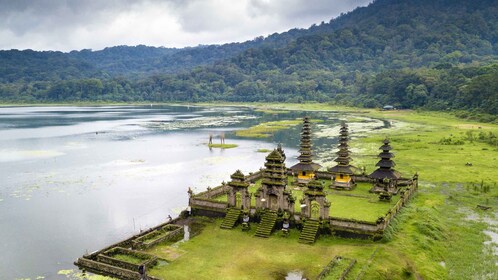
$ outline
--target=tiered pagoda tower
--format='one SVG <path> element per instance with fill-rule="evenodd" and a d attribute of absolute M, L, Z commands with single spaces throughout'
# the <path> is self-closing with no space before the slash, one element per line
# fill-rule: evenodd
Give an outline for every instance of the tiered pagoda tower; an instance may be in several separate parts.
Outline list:
<path fill-rule="evenodd" d="M 337 162 L 337 165 L 327 170 L 333 174 L 333 184 L 331 184 L 330 188 L 351 190 L 355 187 L 355 183 L 352 177 L 358 169 L 350 164 L 351 159 L 350 155 L 349 144 L 349 132 L 348 125 L 344 122 L 342 122 L 340 130 L 339 141 L 337 156 L 337 158 L 333 161 Z"/>
<path fill-rule="evenodd" d="M 295 175 L 296 173 L 298 179 L 298 183 L 306 183 L 315 177 L 315 172 L 322 166 L 312 162 L 312 153 L 311 130 L 311 124 L 309 119 L 306 115 L 303 120 L 303 126 L 301 134 L 300 151 L 300 156 L 298 156 L 299 163 L 298 163 L 290 168 Z"/>
<path fill-rule="evenodd" d="M 287 210 L 292 213 L 294 212 L 294 199 L 291 194 L 291 192 L 286 191 L 287 179 L 286 169 L 284 161 L 285 159 L 281 152 L 276 149 L 266 157 L 265 169 L 263 170 L 261 187 L 255 195 L 256 197 L 256 207 L 259 208 L 274 210 L 275 211 L 279 209 L 283 210 Z"/>
<path fill-rule="evenodd" d="M 251 196 L 248 190 L 250 184 L 246 180 L 245 176 L 239 169 L 233 174 L 231 176 L 231 180 L 228 184 L 228 204 L 232 207 L 240 208 L 245 209 L 250 209 Z"/>
<path fill-rule="evenodd" d="M 390 146 L 390 142 L 388 138 L 386 138 L 383 143 L 383 144 L 379 149 L 383 151 L 377 156 L 381 158 L 376 165 L 379 168 L 369 175 L 369 177 L 375 180 L 374 187 L 372 190 L 374 192 L 382 192 L 397 193 L 397 180 L 401 178 L 401 174 L 397 171 L 393 169 L 396 164 L 392 159 L 395 157 L 393 153 L 391 153 L 392 147 Z"/>

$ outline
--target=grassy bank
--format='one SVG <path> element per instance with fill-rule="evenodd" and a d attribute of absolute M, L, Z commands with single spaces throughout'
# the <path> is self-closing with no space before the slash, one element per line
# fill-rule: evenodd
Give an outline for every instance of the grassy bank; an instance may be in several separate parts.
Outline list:
<path fill-rule="evenodd" d="M 237 144 L 208 144 L 208 147 L 211 148 L 216 148 L 227 149 L 239 147 L 238 146 Z"/>
<path fill-rule="evenodd" d="M 286 120 L 267 122 L 256 125 L 249 128 L 235 131 L 235 134 L 240 137 L 261 138 L 265 138 L 270 137 L 273 133 L 277 131 L 286 129 L 290 127 L 295 126 L 302 124 L 302 120 L 300 118 L 295 120 Z"/>

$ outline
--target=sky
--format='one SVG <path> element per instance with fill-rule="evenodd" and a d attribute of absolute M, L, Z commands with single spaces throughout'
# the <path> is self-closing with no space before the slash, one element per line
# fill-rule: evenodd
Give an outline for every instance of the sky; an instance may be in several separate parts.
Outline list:
<path fill-rule="evenodd" d="M 307 28 L 314 24 L 329 20 L 360 6 L 366 6 L 372 0 L 0 0 L 0 50 L 17 49 L 50 50 L 66 51 L 86 49 L 98 50 L 119 45 L 144 45 L 160 47 L 181 47 L 246 41 L 258 37 L 286 31 L 293 28 Z"/>

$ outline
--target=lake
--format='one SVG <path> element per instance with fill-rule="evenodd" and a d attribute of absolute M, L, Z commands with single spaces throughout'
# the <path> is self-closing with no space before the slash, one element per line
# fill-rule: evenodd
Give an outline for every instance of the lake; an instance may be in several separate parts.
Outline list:
<path fill-rule="evenodd" d="M 229 180 L 232 173 L 239 169 L 246 174 L 262 167 L 266 153 L 257 152 L 258 149 L 272 149 L 281 142 L 287 155 L 287 167 L 296 163 L 300 126 L 277 132 L 271 138 L 253 139 L 235 137 L 234 131 L 267 121 L 301 118 L 306 115 L 323 121 L 315 126 L 315 151 L 319 158 L 332 166 L 339 123 L 345 116 L 334 112 L 291 112 L 283 114 L 270 114 L 243 107 L 155 106 L 60 107 L 1 107 L 0 112 L 0 232 L 2 254 L 0 256 L 0 279 L 32 278 L 68 279 L 58 271 L 74 269 L 73 261 L 80 256 L 116 242 L 165 221 L 169 215 L 175 217 L 187 207 L 189 186 L 196 193 Z M 210 133 L 214 136 L 213 142 L 218 143 L 221 132 L 225 134 L 226 142 L 240 145 L 233 149 L 208 149 L 207 144 Z M 384 123 L 378 120 L 367 120 L 369 129 L 383 127 Z"/>

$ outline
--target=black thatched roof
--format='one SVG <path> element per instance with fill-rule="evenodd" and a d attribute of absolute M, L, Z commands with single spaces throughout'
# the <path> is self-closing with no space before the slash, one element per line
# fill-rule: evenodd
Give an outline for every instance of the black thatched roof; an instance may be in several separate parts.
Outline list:
<path fill-rule="evenodd" d="M 384 151 L 388 151 L 392 150 L 392 147 L 387 143 L 385 144 L 380 147 L 379 148 L 379 149 Z"/>
<path fill-rule="evenodd" d="M 385 159 L 395 158 L 394 157 L 396 156 L 392 153 L 388 152 L 381 152 L 378 157 Z"/>
<path fill-rule="evenodd" d="M 395 162 L 391 160 L 387 159 L 382 159 L 375 165 L 382 168 L 391 168 L 396 166 Z"/>
<path fill-rule="evenodd" d="M 379 168 L 369 175 L 370 178 L 377 179 L 386 179 L 384 178 L 391 179 L 397 179 L 401 178 L 401 174 L 397 171 L 392 169 L 385 169 Z"/>
<path fill-rule="evenodd" d="M 321 168 L 321 165 L 314 163 L 304 163 L 300 162 L 289 168 L 294 171 L 315 171 Z"/>
<path fill-rule="evenodd" d="M 337 165 L 333 167 L 328 169 L 329 172 L 337 174 L 341 174 L 339 173 L 345 174 L 352 175 L 356 173 L 356 169 L 358 168 L 349 165 L 343 166 L 345 165 Z"/>

